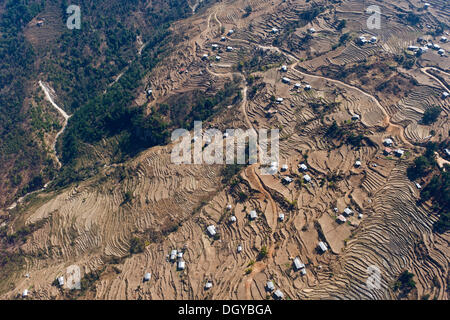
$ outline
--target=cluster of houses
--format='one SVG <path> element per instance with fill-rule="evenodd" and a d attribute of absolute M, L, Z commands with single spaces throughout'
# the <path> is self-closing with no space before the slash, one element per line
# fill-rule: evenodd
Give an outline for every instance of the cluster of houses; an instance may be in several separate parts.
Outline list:
<path fill-rule="evenodd" d="M 391 147 L 392 147 L 394 143 L 392 139 L 391 138 L 387 138 L 383 140 L 383 144 L 385 145 L 385 149 L 383 151 L 384 155 L 388 156 L 392 154 L 392 153 L 398 157 L 402 157 L 404 155 L 405 151 L 399 148 L 392 150 Z"/>
<path fill-rule="evenodd" d="M 364 36 L 360 36 L 358 39 L 358 43 L 361 45 L 363 45 L 367 43 L 372 43 L 372 44 L 377 42 L 377 40 L 378 40 L 376 36 L 372 36 L 370 39 L 366 39 L 366 37 Z"/>
<path fill-rule="evenodd" d="M 275 290 L 275 287 L 273 281 L 269 280 L 266 284 L 266 291 L 270 292 L 274 292 L 273 295 L 275 299 L 280 300 L 284 298 L 284 294 L 279 289 Z"/>
<path fill-rule="evenodd" d="M 182 271 L 180 270 L 184 270 L 186 266 L 186 262 L 183 259 L 183 252 L 184 251 L 180 250 L 173 249 L 170 254 L 169 259 L 170 262 L 177 262 L 177 270 Z M 148 275 L 148 273 L 145 274 Z"/>
<path fill-rule="evenodd" d="M 282 77 L 281 82 L 287 84 L 291 85 L 291 79 L 290 79 L 287 77 Z M 301 87 L 301 83 L 297 82 L 296 82 L 293 89 L 299 90 Z M 280 71 L 285 72 L 287 71 L 287 66 L 283 65 L 280 70 Z M 304 89 L 307 90 L 311 90 L 311 85 L 307 84 L 305 84 Z M 283 98 L 277 98 L 277 103 L 281 103 L 283 100 Z M 281 101 L 278 101 L 279 100 Z"/>
<path fill-rule="evenodd" d="M 422 46 L 411 45 L 406 48 L 410 51 L 416 52 L 417 54 L 421 54 L 425 53 L 430 49 L 437 51 L 437 52 L 440 56 L 444 56 L 445 54 L 445 50 L 441 48 L 441 46 L 440 45 L 429 40 L 428 41 L 421 37 L 420 36 L 417 40 L 417 42 Z M 438 40 L 442 43 L 444 43 L 448 42 L 448 41 L 447 37 L 443 36 Z"/>

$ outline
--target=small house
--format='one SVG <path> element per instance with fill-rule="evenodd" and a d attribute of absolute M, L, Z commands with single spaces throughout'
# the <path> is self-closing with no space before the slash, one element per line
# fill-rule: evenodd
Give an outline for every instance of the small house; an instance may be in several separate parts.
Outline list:
<path fill-rule="evenodd" d="M 303 163 L 299 165 L 299 169 L 302 171 L 307 171 L 308 167 L 307 169 L 307 166 Z"/>
<path fill-rule="evenodd" d="M 389 138 L 387 138 L 383 140 L 383 144 L 386 146 L 391 146 L 393 144 L 393 140 Z"/>
<path fill-rule="evenodd" d="M 231 210 L 232 209 L 232 205 L 230 204 L 229 203 L 226 207 L 227 210 Z"/>
<path fill-rule="evenodd" d="M 279 29 L 275 27 L 273 27 L 271 31 L 273 33 L 278 33 Z"/>
<path fill-rule="evenodd" d="M 358 219 L 362 219 L 363 218 L 363 214 L 361 213 L 358 214 Z"/>
<path fill-rule="evenodd" d="M 394 152 L 397 157 L 402 157 L 404 154 L 404 150 L 400 149 L 396 149 Z"/>
<path fill-rule="evenodd" d="M 443 49 L 439 49 L 437 53 L 442 56 L 445 54 L 445 50 Z"/>
<path fill-rule="evenodd" d="M 276 103 L 282 103 L 284 99 L 280 97 L 278 98 L 276 98 Z"/>
<path fill-rule="evenodd" d="M 226 51 L 230 52 L 233 51 L 233 47 L 229 46 L 227 46 Z"/>
<path fill-rule="evenodd" d="M 277 289 L 274 294 L 274 296 L 275 298 L 280 300 L 283 299 L 284 295 L 279 289 Z"/>
<path fill-rule="evenodd" d="M 237 220 L 236 216 L 231 216 L 230 218 L 230 222 L 233 223 L 237 221 Z"/>
<path fill-rule="evenodd" d="M 443 92 L 442 94 L 442 98 L 445 99 L 449 96 L 449 92 Z"/>
<path fill-rule="evenodd" d="M 344 223 L 348 220 L 342 215 L 339 215 L 336 220 L 337 220 L 338 223 Z"/>
<path fill-rule="evenodd" d="M 351 119 L 354 120 L 359 120 L 360 118 L 361 117 L 357 114 L 353 114 Z"/>
<path fill-rule="evenodd" d="M 238 245 L 237 250 L 237 251 L 239 254 L 242 250 L 242 246 L 240 245 Z"/>
<path fill-rule="evenodd" d="M 422 188 L 420 184 L 416 182 L 415 184 L 417 188 L 417 189 L 421 189 Z"/>
<path fill-rule="evenodd" d="M 282 177 L 284 178 L 282 179 L 284 183 L 288 184 L 292 182 L 292 178 L 288 177 L 290 176 L 284 176 L 286 177 Z"/>
<path fill-rule="evenodd" d="M 301 268 L 301 273 L 302 275 L 306 275 L 307 274 L 306 269 L 307 268 L 303 268 L 302 270 Z"/>
<path fill-rule="evenodd" d="M 225 35 L 224 37 L 223 35 L 220 40 L 221 41 L 225 41 L 226 39 Z"/>
<path fill-rule="evenodd" d="M 210 236 L 214 237 L 216 234 L 216 229 L 214 225 L 211 225 L 207 227 L 207 232 L 208 232 Z"/>
<path fill-rule="evenodd" d="M 234 32 L 233 28 L 232 30 L 231 28 L 228 32 L 228 35 L 232 35 Z"/>
<path fill-rule="evenodd" d="M 418 46 L 410 45 L 409 47 L 408 45 L 408 50 L 415 52 L 419 50 L 419 47 Z"/>
<path fill-rule="evenodd" d="M 249 214 L 250 220 L 255 220 L 257 217 L 257 212 L 255 210 L 251 210 Z"/>
<path fill-rule="evenodd" d="M 447 37 L 443 36 L 440 38 L 440 41 L 444 43 L 448 41 Z"/>
<path fill-rule="evenodd" d="M 279 215 L 279 219 L 281 222 L 284 221 L 285 217 L 284 213 L 280 213 Z"/>
<path fill-rule="evenodd" d="M 304 86 L 306 87 L 303 89 L 307 90 L 311 90 L 312 86 L 311 88 L 311 85 L 308 84 Z"/>
<path fill-rule="evenodd" d="M 376 43 L 377 41 L 377 37 L 373 36 L 372 36 L 370 40 L 371 43 Z"/>
<path fill-rule="evenodd" d="M 383 152 L 386 156 L 390 155 L 392 153 L 392 149 L 390 148 L 385 148 Z"/>
<path fill-rule="evenodd" d="M 321 243 L 320 241 L 318 245 L 319 249 L 323 252 L 326 252 L 328 249 L 325 243 L 321 241 Z"/>
<path fill-rule="evenodd" d="M 208 58 L 208 54 L 203 54 L 202 58 L 203 60 L 207 60 Z"/>
<path fill-rule="evenodd" d="M 306 173 L 303 177 L 304 181 L 307 183 L 309 183 L 311 181 L 311 177 L 307 174 Z"/>
<path fill-rule="evenodd" d="M 22 297 L 25 298 L 28 296 L 28 291 L 29 290 L 25 289 L 22 294 Z"/>
<path fill-rule="evenodd" d="M 287 171 L 288 170 L 288 166 L 289 165 L 286 164 L 282 165 L 281 170 L 282 171 Z"/>
<path fill-rule="evenodd" d="M 299 83 L 295 83 L 294 85 L 295 89 L 300 89 L 301 88 L 301 84 Z"/>
<path fill-rule="evenodd" d="M 360 167 L 361 165 L 361 160 L 360 162 L 359 160 L 355 162 L 355 167 Z"/>
<path fill-rule="evenodd" d="M 179 251 L 177 255 L 177 257 L 180 261 L 183 257 L 183 252 Z"/>
<path fill-rule="evenodd" d="M 308 29 L 308 32 L 312 34 L 316 32 L 316 29 L 312 27 Z"/>
<path fill-rule="evenodd" d="M 268 281 L 266 284 L 266 290 L 270 292 L 271 292 L 275 289 L 274 285 L 272 281 Z"/>
<path fill-rule="evenodd" d="M 218 49 L 219 46 L 216 44 L 212 44 L 211 46 L 213 50 Z"/>
<path fill-rule="evenodd" d="M 208 289 L 212 288 L 212 282 L 211 281 L 207 281 L 207 283 L 205 285 L 205 290 L 210 290 Z"/>
<path fill-rule="evenodd" d="M 291 80 L 289 78 L 285 77 L 283 77 L 282 80 L 283 83 L 290 84 Z"/>
<path fill-rule="evenodd" d="M 300 260 L 297 256 L 294 260 L 293 264 L 294 264 L 295 271 L 297 271 L 305 267 L 305 266 Z"/>
<path fill-rule="evenodd" d="M 172 250 L 170 255 L 170 259 L 168 260 L 173 261 L 176 259 L 177 254 L 177 250 Z"/>
<path fill-rule="evenodd" d="M 345 216 L 349 216 L 353 214 L 353 212 L 350 208 L 346 207 L 348 208 L 345 208 L 343 213 Z"/>
<path fill-rule="evenodd" d="M 221 59 L 221 57 L 219 56 L 217 56 L 215 57 L 216 61 L 220 61 Z"/>
<path fill-rule="evenodd" d="M 286 65 L 284 65 L 281 67 L 281 71 L 283 72 L 287 72 L 288 69 Z"/>
<path fill-rule="evenodd" d="M 436 44 L 433 44 L 432 49 L 435 50 L 439 50 L 441 48 L 440 45 Z"/>
<path fill-rule="evenodd" d="M 146 274 L 145 272 L 144 278 L 144 282 L 150 281 L 151 277 L 151 273 L 147 272 Z"/>
<path fill-rule="evenodd" d="M 64 278 L 65 277 L 61 276 L 57 278 L 58 284 L 60 287 L 63 287 L 65 282 L 64 279 Z"/>
<path fill-rule="evenodd" d="M 179 261 L 177 265 L 177 269 L 180 270 L 184 270 L 186 265 L 185 262 L 186 261 Z"/>

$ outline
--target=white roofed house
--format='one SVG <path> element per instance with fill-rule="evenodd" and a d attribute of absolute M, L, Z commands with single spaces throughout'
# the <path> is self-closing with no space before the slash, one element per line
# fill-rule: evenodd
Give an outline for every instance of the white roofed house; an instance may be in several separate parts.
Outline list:
<path fill-rule="evenodd" d="M 396 156 L 401 157 L 404 155 L 404 150 L 400 149 L 396 149 L 394 152 Z"/>
<path fill-rule="evenodd" d="M 232 209 L 232 205 L 230 204 L 229 203 L 226 207 L 227 210 L 231 210 Z"/>
<path fill-rule="evenodd" d="M 346 207 L 348 208 L 345 208 L 343 213 L 345 216 L 349 216 L 353 214 L 353 212 L 350 208 Z"/>
<path fill-rule="evenodd" d="M 445 54 L 445 50 L 441 48 L 442 49 L 439 49 L 437 53 L 442 56 Z"/>
<path fill-rule="evenodd" d="M 307 90 L 311 90 L 312 86 L 311 88 L 311 85 L 307 84 L 308 85 L 305 85 L 304 89 Z"/>
<path fill-rule="evenodd" d="M 376 36 L 372 36 L 370 40 L 371 43 L 373 43 L 377 42 L 377 37 Z"/>
<path fill-rule="evenodd" d="M 208 289 L 212 288 L 212 282 L 211 281 L 207 281 L 207 283 L 205 285 L 205 290 L 210 290 Z"/>
<path fill-rule="evenodd" d="M 295 270 L 296 271 L 298 271 L 304 268 L 305 268 L 305 266 L 300 260 L 298 257 L 296 257 L 293 262 Z"/>
<path fill-rule="evenodd" d="M 389 138 L 387 138 L 383 140 L 383 144 L 387 146 L 391 146 L 393 144 L 393 140 Z"/>
<path fill-rule="evenodd" d="M 277 98 L 276 99 L 277 104 L 278 103 L 282 103 L 284 99 L 280 97 L 279 97 Z"/>
<path fill-rule="evenodd" d="M 266 284 L 266 290 L 270 292 L 272 292 L 275 288 L 274 283 L 273 285 L 273 281 L 268 281 Z"/>
<path fill-rule="evenodd" d="M 287 171 L 288 170 L 288 166 L 289 165 L 286 164 L 282 165 L 281 170 L 282 171 Z"/>
<path fill-rule="evenodd" d="M 275 298 L 280 300 L 283 299 L 284 295 L 278 288 L 274 293 L 274 296 Z"/>
<path fill-rule="evenodd" d="M 288 177 L 290 176 L 284 176 L 286 177 L 282 177 L 284 178 L 282 179 L 284 183 L 288 184 L 292 182 L 292 178 Z"/>
<path fill-rule="evenodd" d="M 231 52 L 229 51 L 233 51 L 233 47 L 229 46 L 227 46 L 226 51 Z"/>
<path fill-rule="evenodd" d="M 443 92 L 442 94 L 442 98 L 445 99 L 450 95 L 449 92 Z"/>
<path fill-rule="evenodd" d="M 297 89 L 301 88 L 301 84 L 299 83 L 295 83 L 294 85 L 295 89 Z"/>
<path fill-rule="evenodd" d="M 233 28 L 232 30 L 231 28 L 228 32 L 228 35 L 232 35 L 234 32 Z"/>
<path fill-rule="evenodd" d="M 359 120 L 360 118 L 361 117 L 357 114 L 353 114 L 352 116 L 352 120 Z"/>
<path fill-rule="evenodd" d="M 308 32 L 311 33 L 311 34 L 316 32 L 316 29 L 313 27 L 312 27 L 308 29 Z"/>
<path fill-rule="evenodd" d="M 22 293 L 22 297 L 24 298 L 28 297 L 28 293 L 29 293 L 27 289 L 25 289 Z"/>
<path fill-rule="evenodd" d="M 360 167 L 361 165 L 361 161 L 357 160 L 355 163 L 355 167 Z"/>
<path fill-rule="evenodd" d="M 285 77 L 283 77 L 282 80 L 283 83 L 290 84 L 291 80 L 289 78 Z"/>
<path fill-rule="evenodd" d="M 150 281 L 151 277 L 151 273 L 147 272 L 146 274 L 145 272 L 144 278 L 144 282 Z"/>
<path fill-rule="evenodd" d="M 250 220 L 255 220 L 257 218 L 257 214 L 255 210 L 251 210 L 253 211 L 250 211 L 249 216 Z"/>
<path fill-rule="evenodd" d="M 299 165 L 299 169 L 302 171 L 306 171 L 308 169 L 306 165 L 303 163 Z"/>
<path fill-rule="evenodd" d="M 275 27 L 273 27 L 271 31 L 273 33 L 278 33 L 279 29 Z"/>
<path fill-rule="evenodd" d="M 311 177 L 307 174 L 306 173 L 303 177 L 304 181 L 307 183 L 309 183 L 311 181 Z"/>
<path fill-rule="evenodd" d="M 230 222 L 233 223 L 237 221 L 237 220 L 236 216 L 231 216 L 230 218 Z"/>
<path fill-rule="evenodd" d="M 220 61 L 221 59 L 221 57 L 219 56 L 217 56 L 215 57 L 216 61 Z"/>
<path fill-rule="evenodd" d="M 184 270 L 186 266 L 186 265 L 185 261 L 179 260 L 181 261 L 178 261 L 177 265 L 177 269 L 180 270 Z"/>
<path fill-rule="evenodd" d="M 213 50 L 218 48 L 219 47 L 218 44 L 212 44 L 211 46 Z"/>
<path fill-rule="evenodd" d="M 328 250 L 327 245 L 323 242 L 321 242 L 323 241 L 319 242 L 318 246 L 322 253 L 327 251 Z"/>
<path fill-rule="evenodd" d="M 207 232 L 208 232 L 210 236 L 214 237 L 216 234 L 216 229 L 214 225 L 211 225 L 207 227 Z"/>
<path fill-rule="evenodd" d="M 279 219 L 280 221 L 284 221 L 285 217 L 284 213 L 280 213 L 279 215 Z"/>
<path fill-rule="evenodd" d="M 184 258 L 183 257 L 183 252 L 179 251 L 177 254 L 177 258 L 180 259 Z"/>
<path fill-rule="evenodd" d="M 60 287 L 63 287 L 65 282 L 64 279 L 64 278 L 65 277 L 61 276 L 57 278 L 58 284 Z"/>
<path fill-rule="evenodd" d="M 169 260 L 172 261 L 174 261 L 176 259 L 177 251 L 178 250 L 172 250 L 170 256 Z"/>
<path fill-rule="evenodd" d="M 283 72 L 287 72 L 288 69 L 286 65 L 284 65 L 281 67 L 281 71 Z"/>

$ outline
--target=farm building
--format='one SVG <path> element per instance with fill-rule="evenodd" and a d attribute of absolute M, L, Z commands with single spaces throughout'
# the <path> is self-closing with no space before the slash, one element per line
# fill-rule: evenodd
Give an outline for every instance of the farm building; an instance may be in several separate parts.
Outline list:
<path fill-rule="evenodd" d="M 353 212 L 350 208 L 346 207 L 348 208 L 345 208 L 343 213 L 344 213 L 345 216 L 348 216 L 353 214 Z"/>
<path fill-rule="evenodd" d="M 294 260 L 293 264 L 294 264 L 295 271 L 297 271 L 305 267 L 305 266 L 300 260 L 297 256 Z"/>
<path fill-rule="evenodd" d="M 177 265 L 177 269 L 180 270 L 184 270 L 186 265 L 185 262 L 186 261 L 179 261 Z"/>
<path fill-rule="evenodd" d="M 299 165 L 299 169 L 302 171 L 306 171 L 308 169 L 306 165 L 303 163 Z"/>
<path fill-rule="evenodd" d="M 274 290 L 275 289 L 274 285 L 272 281 L 268 281 L 266 284 L 266 290 L 270 292 Z"/>
<path fill-rule="evenodd" d="M 28 296 L 28 291 L 29 290 L 25 289 L 22 294 L 22 297 L 25 298 Z"/>
<path fill-rule="evenodd" d="M 279 300 L 283 299 L 284 295 L 279 289 L 275 291 L 274 295 L 276 299 L 281 299 Z"/>
<path fill-rule="evenodd" d="M 227 46 L 226 51 L 231 52 L 229 51 L 233 51 L 233 47 L 229 46 Z"/>
<path fill-rule="evenodd" d="M 326 252 L 328 249 L 325 243 L 321 241 L 321 243 L 320 241 L 318 245 L 319 249 L 323 252 Z"/>

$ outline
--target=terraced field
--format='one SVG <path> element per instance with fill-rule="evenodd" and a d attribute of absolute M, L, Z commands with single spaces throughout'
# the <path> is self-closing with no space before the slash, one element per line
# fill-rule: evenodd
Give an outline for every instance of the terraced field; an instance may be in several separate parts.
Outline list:
<path fill-rule="evenodd" d="M 314 73 L 322 65 L 345 66 L 400 52 L 416 38 L 419 29 L 398 24 L 392 4 L 383 4 L 383 19 L 393 27 L 369 33 L 361 23 L 366 19 L 364 2 L 354 0 L 331 5 L 311 20 L 297 25 L 288 35 L 284 33 L 312 4 L 301 0 L 239 0 L 213 3 L 172 27 L 172 31 L 188 34 L 143 82 L 140 92 L 151 86 L 154 98 L 149 102 L 140 95 L 135 99 L 149 110 L 179 93 L 218 88 L 233 78 L 241 88 L 241 97 L 206 121 L 203 128 L 280 129 L 279 161 L 275 175 L 264 175 L 260 164 L 245 164 L 230 180 L 224 180 L 224 165 L 176 164 L 171 161 L 172 144 L 152 148 L 123 163 L 104 167 L 92 178 L 57 191 L 44 191 L 12 210 L 9 232 L 17 231 L 21 226 L 43 223 L 20 247 L 25 257 L 24 270 L 9 277 L 13 287 L 1 288 L 1 298 L 15 299 L 27 288 L 32 299 L 61 299 L 70 297 L 69 291 L 51 284 L 71 265 L 80 266 L 83 276 L 95 271 L 100 276 L 77 298 L 98 299 L 264 299 L 272 297 L 264 286 L 270 279 L 289 299 L 393 299 L 399 297 L 393 286 L 401 271 L 408 270 L 414 274 L 417 287 L 407 298 L 419 299 L 426 295 L 438 299 L 448 299 L 449 233 L 436 234 L 432 227 L 438 218 L 428 201 L 418 206 L 419 190 L 407 177 L 406 170 L 427 141 L 443 141 L 449 138 L 449 102 L 442 98 L 443 86 L 418 81 L 404 98 L 390 104 L 367 88 Z M 332 46 L 340 34 L 330 16 L 348 20 L 345 33 L 377 35 L 378 43 L 361 47 L 351 41 L 334 50 Z M 318 48 L 313 55 L 298 47 L 291 50 L 285 42 L 305 36 L 311 26 L 318 30 L 312 36 Z M 442 107 L 440 117 L 431 125 L 421 124 L 423 112 L 434 105 Z M 407 151 L 402 157 L 384 156 L 385 138 L 393 138 L 393 147 Z M 379 270 L 376 287 L 368 285 L 374 270 Z M 295 257 L 305 264 L 303 273 L 293 267 Z M 337 217 L 351 209 L 344 223 L 337 223 Z M 340 129 L 340 135 L 330 133 L 334 120 Z M 171 260 L 171 250 L 175 250 L 183 256 Z M 359 143 L 350 143 L 350 137 L 363 136 Z M 216 235 L 208 234 L 207 227 L 215 225 Z M 329 250 L 320 252 L 319 242 L 324 242 Z M 151 281 L 142 281 L 146 271 L 151 273 Z M 252 12 L 245 17 L 245 7 L 250 5 Z M 398 6 L 408 8 L 406 1 L 399 1 Z M 425 75 L 415 67 L 410 73 Z M 446 5 L 432 0 L 433 7 Z M 249 214 L 254 210 L 258 216 L 254 219 Z M 395 72 L 402 72 L 402 66 L 396 66 Z M 134 245 L 141 240 L 140 251 Z M 204 289 L 209 280 L 213 287 Z"/>

